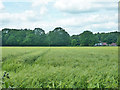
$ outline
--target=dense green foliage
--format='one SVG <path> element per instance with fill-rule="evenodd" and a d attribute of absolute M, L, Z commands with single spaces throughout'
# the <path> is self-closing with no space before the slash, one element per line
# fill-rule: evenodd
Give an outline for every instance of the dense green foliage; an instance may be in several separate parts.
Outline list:
<path fill-rule="evenodd" d="M 96 40 L 98 40 L 95 36 L 94 34 L 93 36 L 93 33 L 89 31 L 85 31 L 81 34 L 80 35 L 80 45 L 85 46 L 92 46 L 99 41 Z"/>
<path fill-rule="evenodd" d="M 48 37 L 49 42 L 48 40 L 49 44 L 49 45 L 56 46 L 66 46 L 70 45 L 70 36 L 69 35 L 64 29 L 60 28 L 55 28 L 54 30 L 49 32 Z"/>
<path fill-rule="evenodd" d="M 119 33 L 118 32 L 104 33 L 98 33 L 94 34 L 90 31 L 85 31 L 82 33 L 78 35 L 74 35 L 70 36 L 63 28 L 59 27 L 55 28 L 53 31 L 49 31 L 46 35 L 45 31 L 40 28 L 35 28 L 34 30 L 24 29 L 19 30 L 15 29 L 3 29 L 2 32 L 2 45 L 5 46 L 93 46 L 96 44 L 94 43 L 105 42 L 109 44 L 114 43 L 118 43 L 119 46 L 120 40 L 118 39 L 118 35 Z"/>
<path fill-rule="evenodd" d="M 3 51 L 2 60 L 3 60 L 2 67 L 3 75 L 6 70 L 7 74 L 9 71 L 9 77 L 11 78 L 4 78 L 4 83 L 1 87 L 6 87 L 11 86 L 9 87 L 24 88 L 117 88 L 118 86 L 118 47 L 15 47 L 3 47 L 2 50 Z"/>

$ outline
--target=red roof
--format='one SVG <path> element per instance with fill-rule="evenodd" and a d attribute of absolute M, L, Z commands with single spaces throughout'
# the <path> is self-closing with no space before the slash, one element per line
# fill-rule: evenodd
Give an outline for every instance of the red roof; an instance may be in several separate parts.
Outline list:
<path fill-rule="evenodd" d="M 103 43 L 103 45 L 107 45 L 107 43 Z"/>
<path fill-rule="evenodd" d="M 113 46 L 117 44 L 115 43 L 110 44 L 113 45 Z"/>

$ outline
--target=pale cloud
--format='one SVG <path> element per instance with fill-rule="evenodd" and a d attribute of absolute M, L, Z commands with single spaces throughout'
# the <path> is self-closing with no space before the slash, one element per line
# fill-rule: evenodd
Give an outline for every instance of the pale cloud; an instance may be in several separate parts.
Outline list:
<path fill-rule="evenodd" d="M 3 26 L 1 25 L 6 25 L 14 23 L 18 23 L 18 22 L 22 23 L 25 22 L 29 22 L 27 21 L 32 22 L 34 18 L 35 19 L 36 19 L 37 21 L 38 17 L 37 19 L 34 17 L 36 17 L 36 13 L 31 10 L 27 10 L 22 13 L 7 13 L 9 12 L 0 13 L 0 25 Z M 39 16 L 39 18 L 40 18 L 40 17 Z"/>
<path fill-rule="evenodd" d="M 48 3 L 54 1 L 52 0 L 36 0 L 38 1 L 32 0 L 32 7 L 35 8 L 39 8 L 39 11 L 38 11 L 41 15 L 45 15 L 43 14 L 47 13 L 48 9 L 47 7 Z"/>
<path fill-rule="evenodd" d="M 1 16 L 4 16 L 4 18 L 0 18 L 0 21 L 3 21 L 2 24 L 8 24 L 8 26 L 14 28 L 12 27 L 21 28 L 30 28 L 32 29 L 36 27 L 40 27 L 44 29 L 47 33 L 49 30 L 53 30 L 55 27 L 59 27 L 59 26 L 66 29 L 68 33 L 72 34 L 76 34 L 81 32 L 85 30 L 90 30 L 94 32 L 102 30 L 104 31 L 109 30 L 117 29 L 117 22 L 114 21 L 117 19 L 116 15 L 118 14 L 114 14 L 112 17 L 108 15 L 101 15 L 97 14 L 95 15 L 91 15 L 87 16 L 87 15 L 83 17 L 84 16 L 79 17 L 79 16 L 77 17 L 73 17 L 75 16 L 68 18 L 58 19 L 55 21 L 46 21 L 38 20 L 34 21 L 30 20 L 33 18 L 35 19 L 36 17 L 35 13 L 32 11 L 25 11 L 24 14 L 15 14 L 5 13 Z M 16 23 L 15 27 L 14 25 L 13 27 L 14 23 Z"/>
<path fill-rule="evenodd" d="M 0 10 L 4 9 L 4 6 L 1 0 L 0 1 Z"/>
<path fill-rule="evenodd" d="M 87 26 L 84 27 L 84 29 L 90 29 L 94 30 L 94 28 L 99 29 L 104 28 L 108 30 L 110 29 L 118 26 L 118 24 L 114 22 L 107 22 L 109 23 L 96 24 L 91 24 Z M 117 31 L 117 28 L 116 29 Z"/>
<path fill-rule="evenodd" d="M 50 0 L 39 0 L 35 1 L 35 0 L 32 2 L 32 6 L 34 7 L 42 5 L 47 5 L 49 1 L 50 3 Z"/>
<path fill-rule="evenodd" d="M 99 24 L 111 22 L 115 22 L 115 19 L 117 23 L 117 14 L 113 14 L 112 17 L 108 15 L 105 15 L 101 14 L 103 15 L 95 14 L 93 15 L 88 15 L 90 16 L 86 15 L 82 16 L 80 17 L 81 16 L 73 17 L 75 16 L 72 17 L 60 19 L 55 22 L 62 26 L 69 26 L 78 27 L 79 26 L 80 27 L 84 25 L 93 24 Z"/>
<path fill-rule="evenodd" d="M 39 27 L 44 29 L 47 32 L 52 30 L 56 27 L 60 27 L 59 26 L 65 29 L 70 35 L 75 34 L 79 34 L 85 30 L 90 30 L 94 32 L 103 31 L 109 31 L 116 30 L 118 26 L 117 24 L 118 16 L 117 9 L 117 5 L 118 5 L 116 0 L 93 0 L 85 0 L 87 1 L 81 0 L 37 0 L 39 1 L 33 0 L 29 0 L 33 3 L 31 3 L 31 7 L 30 9 L 19 13 L 15 12 L 14 13 L 6 12 L 1 12 L 0 15 L 0 28 L 27 28 L 34 29 L 35 27 Z M 0 2 L 0 9 L 2 5 L 3 5 L 3 8 L 7 8 L 2 4 L 2 2 Z M 24 2 L 24 0 L 22 1 Z M 26 1 L 28 0 L 25 0 Z M 116 3 L 113 3 L 114 2 Z"/>
<path fill-rule="evenodd" d="M 113 0 L 115 1 L 111 0 L 107 1 L 109 0 L 96 0 L 98 1 L 94 0 L 85 0 L 87 1 L 81 0 L 59 0 L 55 2 L 54 7 L 61 11 L 63 11 L 69 13 L 80 13 L 89 12 L 87 13 L 97 11 L 102 9 L 106 10 L 105 9 L 109 10 L 107 9 L 111 9 L 111 10 L 118 7 L 117 2 L 117 0 Z"/>
<path fill-rule="evenodd" d="M 58 0 L 36 0 L 38 1 L 34 0 L 30 0 L 32 1 L 32 7 L 43 6 L 45 6 L 52 2 L 54 3 Z"/>
<path fill-rule="evenodd" d="M 46 5 L 48 2 L 45 0 L 39 0 L 41 1 L 36 1 L 32 3 L 32 6 L 35 7 L 41 5 Z"/>
<path fill-rule="evenodd" d="M 44 6 L 40 8 L 40 14 L 43 15 L 49 10 Z"/>

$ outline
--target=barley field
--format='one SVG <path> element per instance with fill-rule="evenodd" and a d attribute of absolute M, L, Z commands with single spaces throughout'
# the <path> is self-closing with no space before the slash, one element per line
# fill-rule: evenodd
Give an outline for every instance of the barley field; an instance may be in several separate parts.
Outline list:
<path fill-rule="evenodd" d="M 8 88 L 12 87 L 17 88 L 117 88 L 118 86 L 118 47 L 2 47 L 2 82 L 3 80 L 2 87 L 4 88 Z"/>

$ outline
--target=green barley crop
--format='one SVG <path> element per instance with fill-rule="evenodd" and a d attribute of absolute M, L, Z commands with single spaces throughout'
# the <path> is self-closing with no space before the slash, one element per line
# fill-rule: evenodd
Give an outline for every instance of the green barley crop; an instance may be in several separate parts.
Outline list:
<path fill-rule="evenodd" d="M 22 88 L 117 88 L 118 86 L 118 47 L 3 47 L 2 50 L 2 69 L 3 73 L 6 72 L 4 71 L 9 72 L 9 77 L 11 78 L 7 81 L 11 87 Z M 1 86 L 4 87 L 4 84 Z"/>

